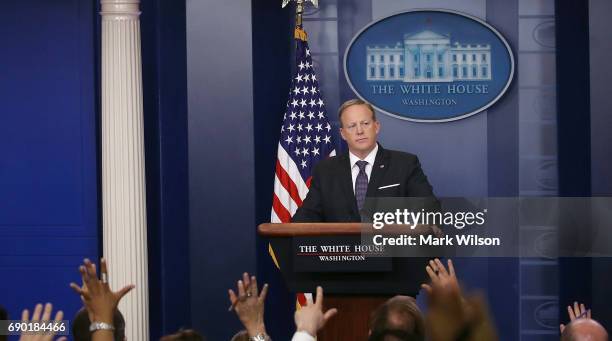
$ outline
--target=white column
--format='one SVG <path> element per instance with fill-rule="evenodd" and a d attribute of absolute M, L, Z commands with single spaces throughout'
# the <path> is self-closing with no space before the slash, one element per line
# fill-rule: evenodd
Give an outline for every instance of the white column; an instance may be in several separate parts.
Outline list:
<path fill-rule="evenodd" d="M 446 60 L 447 78 L 449 79 L 453 78 L 452 69 L 452 52 L 450 43 L 447 47 L 446 51 Z"/>
<path fill-rule="evenodd" d="M 440 76 L 438 76 L 438 44 L 436 44 L 434 43 L 432 47 L 433 55 L 433 62 L 432 79 L 436 79 L 436 80 L 440 78 Z"/>
<path fill-rule="evenodd" d="M 486 53 L 487 71 L 487 77 L 488 79 L 492 79 L 492 73 L 491 75 L 492 69 L 492 63 L 490 51 Z"/>
<path fill-rule="evenodd" d="M 405 41 L 404 43 L 404 81 L 405 81 L 412 78 L 413 73 L 412 66 L 412 59 L 413 57 L 411 53 L 410 54 L 409 46 Z"/>
<path fill-rule="evenodd" d="M 470 79 L 472 78 L 472 58 L 471 53 L 467 52 L 470 50 L 466 50 L 466 60 L 467 74 L 467 78 Z M 472 45 L 467 45 L 470 46 Z"/>
<path fill-rule="evenodd" d="M 148 279 L 146 205 L 142 90 L 140 27 L 139 16 L 139 0 L 101 0 L 102 31 L 101 64 L 102 148 L 103 250 L 109 266 L 109 279 L 111 287 L 116 290 L 127 284 L 135 284 L 136 288 L 121 301 L 119 308 L 126 319 L 126 335 L 128 340 L 149 340 Z"/>
<path fill-rule="evenodd" d="M 477 78 L 479 79 L 483 79 L 482 72 L 481 74 L 482 58 L 482 52 L 477 52 L 476 54 L 476 58 Z"/>

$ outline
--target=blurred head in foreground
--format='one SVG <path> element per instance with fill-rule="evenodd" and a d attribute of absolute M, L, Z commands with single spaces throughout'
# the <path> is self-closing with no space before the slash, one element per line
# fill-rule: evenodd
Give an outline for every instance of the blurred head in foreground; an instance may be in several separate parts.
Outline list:
<path fill-rule="evenodd" d="M 608 341 L 608 335 L 604 327 L 595 320 L 585 318 L 581 318 L 573 321 L 566 326 L 561 335 L 561 341 Z"/>
<path fill-rule="evenodd" d="M 387 301 L 373 312 L 370 321 L 370 332 L 369 341 L 425 341 L 425 333 L 424 320 L 422 314 L 416 304 L 415 298 L 399 295 L 392 298 Z"/>
<path fill-rule="evenodd" d="M 164 336 L 159 340 L 162 341 L 204 341 L 205 339 L 196 331 L 192 329 L 182 329 L 177 332 L 177 333 L 169 335 Z"/>

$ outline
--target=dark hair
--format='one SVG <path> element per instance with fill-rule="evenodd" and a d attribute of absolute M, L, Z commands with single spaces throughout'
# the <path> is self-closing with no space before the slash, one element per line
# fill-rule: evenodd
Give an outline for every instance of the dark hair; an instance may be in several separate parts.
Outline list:
<path fill-rule="evenodd" d="M 180 329 L 177 333 L 169 335 L 164 336 L 159 340 L 162 341 L 203 341 L 206 339 L 196 331 L 192 329 Z"/>
<path fill-rule="evenodd" d="M 245 330 L 241 330 L 232 337 L 230 341 L 249 341 L 249 336 L 247 331 Z"/>
<path fill-rule="evenodd" d="M 8 313 L 4 307 L 0 305 L 0 320 L 8 320 Z M 0 341 L 6 341 L 8 340 L 8 336 L 6 335 L 0 335 Z"/>
<path fill-rule="evenodd" d="M 423 317 L 418 307 L 414 298 L 406 296 L 395 296 L 380 306 L 372 313 L 370 321 L 370 327 L 371 333 L 368 341 L 379 341 L 386 340 L 388 336 L 395 340 L 408 341 L 425 341 L 425 330 Z"/>
<path fill-rule="evenodd" d="M 91 333 L 89 329 L 91 322 L 89 318 L 87 310 L 83 306 L 77 313 L 74 318 L 72 322 L 72 334 L 75 341 L 91 341 Z M 114 334 L 114 341 L 123 341 L 125 338 L 125 321 L 123 316 L 119 310 L 115 310 L 113 318 Z"/>
<path fill-rule="evenodd" d="M 5 308 L 1 305 L 0 306 L 0 320 L 8 320 L 8 314 Z"/>

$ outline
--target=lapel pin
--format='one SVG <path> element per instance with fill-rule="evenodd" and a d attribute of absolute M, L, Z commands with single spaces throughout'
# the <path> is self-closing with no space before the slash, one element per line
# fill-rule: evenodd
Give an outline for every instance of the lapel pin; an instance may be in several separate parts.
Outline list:
<path fill-rule="evenodd" d="M 379 168 L 384 168 L 384 164 L 379 166 L 381 167 Z"/>

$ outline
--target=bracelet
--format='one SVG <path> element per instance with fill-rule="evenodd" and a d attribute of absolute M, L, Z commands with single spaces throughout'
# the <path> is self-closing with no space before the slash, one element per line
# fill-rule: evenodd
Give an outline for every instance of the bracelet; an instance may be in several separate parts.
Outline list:
<path fill-rule="evenodd" d="M 92 332 L 92 333 L 98 330 L 107 330 L 114 331 L 115 329 L 113 325 L 107 323 L 101 322 L 93 322 L 90 324 L 89 331 Z"/>
<path fill-rule="evenodd" d="M 257 335 L 249 338 L 249 341 L 269 341 L 270 339 L 268 335 L 264 333 L 260 333 Z"/>

